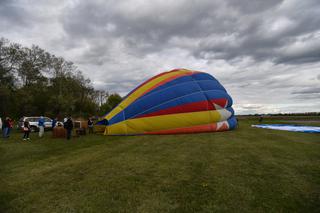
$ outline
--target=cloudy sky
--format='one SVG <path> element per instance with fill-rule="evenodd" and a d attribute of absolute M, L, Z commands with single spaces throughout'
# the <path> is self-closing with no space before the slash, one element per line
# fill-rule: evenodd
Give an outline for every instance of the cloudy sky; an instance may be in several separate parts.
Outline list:
<path fill-rule="evenodd" d="M 184 68 L 209 72 L 221 82 L 234 99 L 237 114 L 256 113 L 294 112 L 319 111 L 320 107 L 320 4 L 319 0 L 202 0 L 174 0 L 170 1 L 156 0 L 34 0 L 0 0 L 0 36 L 27 46 L 35 44 L 54 54 L 72 61 L 90 78 L 95 88 L 116 92 L 124 95 L 141 82 L 158 73 L 176 68 Z"/>

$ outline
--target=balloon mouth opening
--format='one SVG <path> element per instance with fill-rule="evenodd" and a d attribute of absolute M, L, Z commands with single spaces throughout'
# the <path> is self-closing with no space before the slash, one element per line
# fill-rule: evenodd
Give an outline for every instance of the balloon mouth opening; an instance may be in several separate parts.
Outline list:
<path fill-rule="evenodd" d="M 109 125 L 109 121 L 107 119 L 103 119 L 103 120 L 97 122 L 96 124 L 99 125 L 103 125 L 108 126 Z"/>

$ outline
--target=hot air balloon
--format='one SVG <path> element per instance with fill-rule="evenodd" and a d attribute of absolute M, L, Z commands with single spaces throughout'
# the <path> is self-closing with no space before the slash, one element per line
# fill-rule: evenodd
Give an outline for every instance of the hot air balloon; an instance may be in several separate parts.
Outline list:
<path fill-rule="evenodd" d="M 137 87 L 126 96 L 120 104 L 103 117 L 105 118 L 97 124 L 106 124 L 105 135 L 129 135 L 152 134 L 174 134 L 189 133 L 212 132 L 231 130 L 236 127 L 237 122 L 234 116 L 234 111 L 232 108 L 232 99 L 221 84 L 212 76 L 208 73 L 183 69 L 176 69 L 171 71 L 162 73 L 151 78 Z"/>

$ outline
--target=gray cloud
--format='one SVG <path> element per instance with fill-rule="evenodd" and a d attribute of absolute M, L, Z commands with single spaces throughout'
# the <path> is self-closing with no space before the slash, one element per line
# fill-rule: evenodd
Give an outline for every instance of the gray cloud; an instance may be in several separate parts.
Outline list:
<path fill-rule="evenodd" d="M 0 1 L 0 35 L 25 45 L 38 44 L 49 51 L 75 62 L 87 77 L 91 77 L 94 87 L 124 94 L 146 79 L 160 72 L 180 67 L 206 71 L 214 75 L 226 88 L 233 97 L 239 113 L 295 111 L 295 107 L 300 108 L 301 99 L 312 100 L 314 104 L 304 108 L 305 111 L 314 111 L 320 108 L 320 97 L 311 91 L 318 86 L 320 78 L 319 70 L 320 62 L 320 6 L 317 0 L 300 1 L 296 0 L 245 1 L 229 0 L 225 1 L 211 0 L 180 0 L 167 2 L 158 0 L 153 1 L 133 0 L 118 1 L 112 0 L 104 1 L 98 0 L 58 1 L 15 0 L 15 1 Z"/>
<path fill-rule="evenodd" d="M 10 27 L 24 27 L 31 26 L 28 24 L 28 20 L 26 20 L 26 17 L 32 17 L 26 10 L 14 1 L 7 0 L 3 0 L 1 1 L 0 2 L 0 23 L 5 26 Z"/>
<path fill-rule="evenodd" d="M 319 32 L 320 27 L 319 6 L 316 5 L 316 1 L 307 1 L 307 3 L 297 3 L 298 8 L 292 8 L 294 3 L 279 1 L 258 1 L 247 3 L 230 0 L 226 2 L 210 1 L 203 1 L 199 4 L 194 1 L 178 1 L 174 3 L 146 2 L 135 3 L 131 1 L 119 2 L 110 1 L 102 2 L 98 1 L 82 2 L 65 9 L 65 15 L 61 18 L 65 32 L 71 37 L 89 41 L 91 45 L 98 46 L 90 48 L 94 50 L 103 47 L 108 48 L 115 38 L 119 40 L 126 50 L 142 57 L 146 54 L 156 52 L 173 46 L 188 50 L 195 58 L 210 60 L 218 59 L 229 60 L 248 56 L 258 60 L 270 60 L 276 63 L 305 63 L 319 60 L 320 43 Z M 193 44 L 184 44 L 189 41 Z"/>
<path fill-rule="evenodd" d="M 293 91 L 292 94 L 320 94 L 320 87 L 311 87 L 313 88 L 309 88 L 303 89 L 299 91 Z"/>
<path fill-rule="evenodd" d="M 314 102 L 314 100 L 316 100 L 320 99 L 320 94 L 318 93 L 310 93 L 312 94 L 307 94 L 297 95 L 293 97 L 297 100 L 301 99 L 300 100 L 305 102 L 305 103 L 309 105 L 309 104 Z M 316 107 L 314 111 L 318 111 L 316 109 Z"/>

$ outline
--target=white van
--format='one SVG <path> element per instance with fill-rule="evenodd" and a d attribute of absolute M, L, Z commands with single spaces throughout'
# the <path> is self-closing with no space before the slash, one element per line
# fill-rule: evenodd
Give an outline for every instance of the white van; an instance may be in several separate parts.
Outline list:
<path fill-rule="evenodd" d="M 19 124 L 18 125 L 20 129 L 23 129 L 25 120 L 26 121 L 30 121 L 29 122 L 31 128 L 31 132 L 39 131 L 38 120 L 39 122 L 40 116 L 33 116 L 31 117 L 23 117 L 19 120 Z M 47 117 L 43 117 L 45 121 L 44 126 L 45 124 L 45 129 L 52 129 L 52 119 L 51 119 Z"/>

